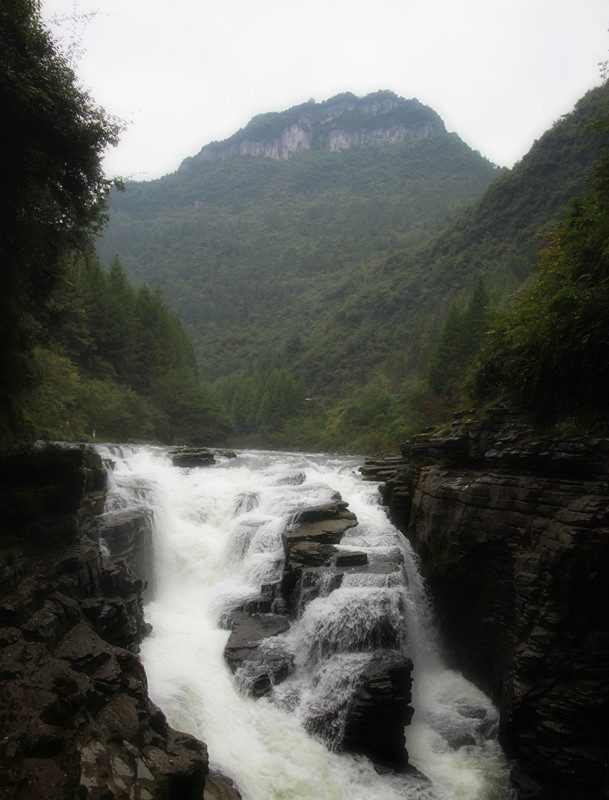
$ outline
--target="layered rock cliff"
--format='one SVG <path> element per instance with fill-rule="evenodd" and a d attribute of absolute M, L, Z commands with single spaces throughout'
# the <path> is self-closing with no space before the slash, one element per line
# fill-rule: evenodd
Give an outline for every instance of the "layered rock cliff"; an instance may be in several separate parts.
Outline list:
<path fill-rule="evenodd" d="M 162 712 L 148 699 L 146 675 L 137 655 L 138 645 L 146 631 L 142 611 L 144 580 L 133 573 L 124 559 L 143 552 L 150 527 L 147 519 L 113 517 L 103 528 L 104 472 L 95 452 L 77 448 L 56 449 L 0 460 L 0 680 L 0 795 L 21 800 L 74 800 L 107 800 L 130 797 L 146 800 L 202 799 L 207 771 L 206 746 L 190 736 L 170 729 Z M 101 555 L 100 536 L 113 539 L 122 559 Z M 209 797 L 219 797 L 211 780 Z"/>
<path fill-rule="evenodd" d="M 350 93 L 344 93 L 322 103 L 308 102 L 282 112 L 264 114 L 253 118 L 248 125 L 226 140 L 205 145 L 197 156 L 183 161 L 180 169 L 186 169 L 201 161 L 218 161 L 234 156 L 260 156 L 283 160 L 300 151 L 315 148 L 337 151 L 360 145 L 374 145 L 384 143 L 396 143 L 421 138 L 445 131 L 444 123 L 436 113 L 416 100 L 406 100 L 387 90 L 358 98 Z"/>
<path fill-rule="evenodd" d="M 456 420 L 448 433 L 416 437 L 402 446 L 402 459 L 367 464 L 363 473 L 384 481 L 382 491 L 395 519 L 419 554 L 453 663 L 493 696 L 500 708 L 502 744 L 515 761 L 514 780 L 521 798 L 560 798 L 567 800 L 607 797 L 608 781 L 609 739 L 606 732 L 609 703 L 609 439 L 565 440 L 536 436 L 534 431 L 513 419 L 508 409 L 503 406 L 477 418 Z"/>

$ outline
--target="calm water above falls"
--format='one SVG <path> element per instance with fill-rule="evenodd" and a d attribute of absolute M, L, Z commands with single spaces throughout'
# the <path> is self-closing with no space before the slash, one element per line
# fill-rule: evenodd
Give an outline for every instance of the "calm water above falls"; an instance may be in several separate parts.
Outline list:
<path fill-rule="evenodd" d="M 378 502 L 377 484 L 362 481 L 354 457 L 248 451 L 204 469 L 174 468 L 166 449 L 143 447 L 99 448 L 113 462 L 107 510 L 147 506 L 154 511 L 154 598 L 144 610 L 154 632 L 143 642 L 141 655 L 148 675 L 150 694 L 175 728 L 189 732 L 208 743 L 211 765 L 232 778 L 246 800 L 506 800 L 510 797 L 507 763 L 495 739 L 497 724 L 495 708 L 480 691 L 442 663 L 416 562 L 405 539 L 392 526 Z M 276 686 L 270 696 L 256 700 L 245 694 L 222 656 L 229 634 L 219 623 L 238 605 L 259 595 L 261 585 L 279 578 L 283 553 L 281 533 L 296 510 L 332 501 L 337 491 L 357 516 L 359 524 L 345 534 L 342 545 L 366 551 L 373 558 L 404 556 L 404 568 L 396 573 L 347 575 L 342 585 L 307 604 L 289 632 L 275 639 L 292 653 L 297 668 L 288 680 Z M 376 640 L 371 632 L 380 614 L 393 633 L 394 641 L 415 663 L 413 694 L 414 719 L 405 731 L 410 761 L 428 780 L 391 773 L 378 774 L 366 758 L 335 752 L 307 731 L 319 710 L 335 707 L 350 686 L 349 678 L 369 655 L 363 648 Z"/>

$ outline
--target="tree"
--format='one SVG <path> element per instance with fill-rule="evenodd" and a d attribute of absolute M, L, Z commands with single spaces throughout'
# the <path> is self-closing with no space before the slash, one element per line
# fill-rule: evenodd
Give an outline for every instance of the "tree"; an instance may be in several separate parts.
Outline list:
<path fill-rule="evenodd" d="M 465 308 L 461 311 L 456 301 L 451 304 L 442 329 L 431 353 L 428 370 L 428 379 L 430 387 L 437 396 L 443 396 L 452 400 L 462 387 L 468 365 L 477 351 L 482 333 L 488 304 L 488 294 L 483 279 L 479 277 L 474 287 L 473 292 Z"/>
<path fill-rule="evenodd" d="M 112 182 L 104 177 L 100 158 L 107 146 L 117 143 L 119 127 L 77 86 L 74 75 L 41 21 L 36 0 L 4 0 L 0 8 L 0 94 L 3 112 L 0 131 L 3 144 L 0 203 L 3 232 L 0 242 L 0 384 L 4 388 L 0 402 L 0 443 L 6 447 L 27 436 L 22 411 L 22 400 L 36 381 L 35 345 L 45 340 L 62 310 L 53 303 L 53 293 L 61 278 L 63 264 L 70 253 L 88 249 L 103 220 L 103 210 Z"/>
<path fill-rule="evenodd" d="M 568 215 L 546 233 L 546 246 L 540 257 L 536 284 L 521 297 L 515 308 L 496 321 L 479 356 L 475 376 L 475 392 L 478 399 L 488 399 L 499 394 L 510 399 L 520 408 L 538 420 L 551 421 L 577 415 L 589 424 L 596 414 L 606 419 L 609 384 L 609 144 L 605 143 L 604 151 L 595 166 L 589 195 L 573 199 Z M 604 130 L 609 135 L 609 119 L 604 120 Z"/>

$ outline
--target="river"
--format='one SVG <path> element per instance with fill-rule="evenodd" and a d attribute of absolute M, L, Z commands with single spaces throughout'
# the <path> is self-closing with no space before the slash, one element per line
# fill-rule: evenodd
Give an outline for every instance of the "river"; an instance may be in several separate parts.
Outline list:
<path fill-rule="evenodd" d="M 135 446 L 98 449 L 114 466 L 110 473 L 107 511 L 147 506 L 154 514 L 154 579 L 144 613 L 153 630 L 142 644 L 141 655 L 149 681 L 149 693 L 173 727 L 191 733 L 208 744 L 211 765 L 232 779 L 245 800 L 504 800 L 511 797 L 507 762 L 497 741 L 498 714 L 488 698 L 458 673 L 446 667 L 416 559 L 406 540 L 389 521 L 379 501 L 377 483 L 362 481 L 357 457 L 243 450 L 236 458 L 221 458 L 212 467 L 188 469 L 173 467 L 168 449 Z M 331 588 L 303 608 L 289 631 L 276 639 L 290 651 L 296 665 L 293 674 L 262 699 L 251 698 L 228 668 L 223 653 L 230 631 L 220 626 L 234 608 L 259 595 L 261 586 L 277 580 L 282 568 L 282 533 L 294 511 L 332 501 L 338 491 L 358 518 L 358 525 L 345 533 L 341 546 L 363 550 L 373 558 L 401 555 L 404 565 L 398 572 L 347 576 L 339 588 Z M 320 709 L 333 708 L 341 692 L 348 691 L 354 667 L 370 656 L 365 643 L 375 639 L 367 634 L 380 613 L 391 626 L 399 647 L 414 661 L 413 722 L 405 729 L 409 761 L 422 775 L 378 772 L 366 758 L 334 751 L 328 739 L 311 734 L 311 720 Z"/>

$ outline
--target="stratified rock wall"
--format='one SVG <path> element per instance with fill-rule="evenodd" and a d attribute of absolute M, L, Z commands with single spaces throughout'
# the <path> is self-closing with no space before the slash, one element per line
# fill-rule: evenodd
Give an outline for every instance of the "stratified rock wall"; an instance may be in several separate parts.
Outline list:
<path fill-rule="evenodd" d="M 403 445 L 403 461 L 392 464 L 384 490 L 390 508 L 395 498 L 395 515 L 422 560 L 423 571 L 430 586 L 452 658 L 467 675 L 492 694 L 500 707 L 502 741 L 509 754 L 517 759 L 515 778 L 523 798 L 603 798 L 607 780 L 609 687 L 609 441 L 566 441 L 535 437 L 532 431 L 510 420 L 509 410 L 500 408 L 480 419 L 457 420 L 449 434 L 418 437 Z M 379 478 L 386 464 L 368 464 L 367 475 Z"/>
<path fill-rule="evenodd" d="M 131 797 L 143 800 L 202 800 L 208 760 L 205 745 L 190 736 L 170 729 L 161 711 L 148 700 L 146 676 L 136 652 L 145 630 L 142 611 L 143 579 L 133 574 L 125 561 L 103 560 L 98 540 L 104 500 L 104 476 L 99 459 L 93 451 L 76 448 L 55 448 L 1 461 L 0 536 L 0 795 L 21 800 L 108 800 Z M 128 546 L 138 541 L 136 520 L 130 519 L 118 537 L 123 559 L 133 555 Z"/>

